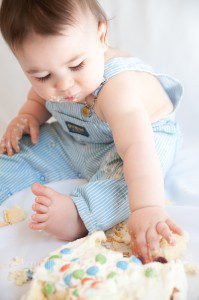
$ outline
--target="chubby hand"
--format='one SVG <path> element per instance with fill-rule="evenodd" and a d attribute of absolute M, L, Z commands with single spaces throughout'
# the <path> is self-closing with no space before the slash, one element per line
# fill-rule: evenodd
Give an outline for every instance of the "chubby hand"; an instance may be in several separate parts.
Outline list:
<path fill-rule="evenodd" d="M 38 143 L 39 131 L 39 123 L 37 119 L 32 116 L 28 114 L 23 114 L 14 118 L 10 123 L 7 128 L 5 133 L 2 138 L 0 144 L 0 154 L 2 154 L 6 153 L 10 156 L 14 155 L 13 151 L 18 152 L 16 153 L 20 152 L 19 142 L 21 139 L 24 133 L 30 134 L 32 143 L 34 144 Z"/>
<path fill-rule="evenodd" d="M 174 245 L 175 244 L 174 240 L 172 236 L 172 232 L 181 235 L 183 234 L 182 230 L 172 221 L 163 207 L 157 206 L 151 207 L 145 207 L 137 210 L 131 213 L 129 220 L 129 233 L 131 237 L 131 245 L 133 254 L 137 255 L 142 257 L 145 263 L 147 263 L 153 260 L 150 253 L 155 252 L 159 247 L 159 243 L 161 236 L 165 238 L 170 245 Z"/>

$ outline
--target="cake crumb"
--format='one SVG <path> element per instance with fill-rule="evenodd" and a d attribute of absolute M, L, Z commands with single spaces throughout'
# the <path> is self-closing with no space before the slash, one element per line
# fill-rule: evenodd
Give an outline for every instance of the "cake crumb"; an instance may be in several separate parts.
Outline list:
<path fill-rule="evenodd" d="M 194 275 L 198 274 L 198 270 L 199 271 L 197 266 L 193 264 L 189 263 L 186 263 L 184 264 L 185 272 L 190 275 Z"/>
<path fill-rule="evenodd" d="M 17 285 L 20 286 L 31 280 L 32 280 L 34 271 L 32 270 L 34 269 L 24 268 L 20 270 L 10 271 L 9 274 L 8 279 L 12 281 Z"/>
<path fill-rule="evenodd" d="M 19 206 L 14 206 L 13 208 L 9 209 L 5 209 L 4 211 L 4 215 L 5 223 L 8 224 L 14 224 L 22 221 L 26 218 L 26 214 L 24 210 Z"/>
<path fill-rule="evenodd" d="M 10 267 L 17 266 L 21 264 L 23 264 L 23 258 L 22 257 L 18 257 L 16 256 L 15 258 L 14 256 L 9 264 Z"/>

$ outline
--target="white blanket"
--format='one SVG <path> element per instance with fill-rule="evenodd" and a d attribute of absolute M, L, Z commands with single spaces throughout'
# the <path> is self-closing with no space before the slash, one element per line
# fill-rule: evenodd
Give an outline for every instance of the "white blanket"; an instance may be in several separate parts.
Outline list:
<path fill-rule="evenodd" d="M 9 264 L 13 257 L 23 258 L 23 265 L 20 265 L 20 268 L 25 267 L 31 267 L 37 265 L 41 259 L 47 255 L 51 251 L 65 243 L 63 243 L 43 232 L 33 232 L 28 227 L 29 217 L 26 220 L 17 224 L 0 229 L 0 238 L 1 242 L 0 249 L 0 288 L 1 294 L 0 299 L 7 300 L 16 300 L 21 298 L 19 297 L 26 292 L 29 287 L 29 283 L 19 287 L 14 284 L 13 282 L 8 280 Z M 190 241 L 189 243 L 187 259 L 192 262 L 197 263 L 199 268 L 199 237 L 198 233 L 199 223 L 199 208 L 195 208 L 186 206 L 169 206 L 167 208 L 172 217 L 181 225 L 183 229 L 188 231 L 190 235 Z M 34 197 L 31 194 L 30 190 L 25 190 L 8 199 L 1 208 L 0 213 L 2 213 L 3 208 L 10 207 L 15 203 L 19 204 L 22 207 L 31 215 L 31 206 Z M 199 291 L 198 286 L 199 280 L 199 276 L 194 276 L 193 278 L 189 278 L 189 294 L 188 299 L 197 300 L 199 296 Z M 62 181 L 62 182 L 52 184 L 49 186 L 56 188 L 61 192 L 66 191 L 66 187 L 68 184 L 68 192 L 73 184 L 73 187 L 78 182 L 70 181 L 66 182 Z"/>

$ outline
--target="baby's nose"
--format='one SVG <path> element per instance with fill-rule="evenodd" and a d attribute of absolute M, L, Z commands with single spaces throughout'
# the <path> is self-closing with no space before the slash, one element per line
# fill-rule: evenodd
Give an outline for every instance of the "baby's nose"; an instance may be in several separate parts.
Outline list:
<path fill-rule="evenodd" d="M 55 88 L 60 91 L 63 92 L 67 90 L 74 85 L 74 81 L 73 78 L 64 78 L 62 79 L 57 81 L 55 85 Z"/>

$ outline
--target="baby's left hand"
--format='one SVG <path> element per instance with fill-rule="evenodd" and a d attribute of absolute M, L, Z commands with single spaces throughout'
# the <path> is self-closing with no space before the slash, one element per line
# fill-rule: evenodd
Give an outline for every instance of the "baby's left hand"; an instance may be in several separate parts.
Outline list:
<path fill-rule="evenodd" d="M 163 207 L 157 206 L 151 207 L 145 207 L 137 210 L 131 213 L 129 220 L 129 233 L 131 237 L 131 241 L 132 251 L 134 255 L 138 255 L 143 258 L 145 263 L 147 263 L 153 260 L 153 256 L 152 258 L 149 250 L 154 251 L 159 248 L 159 244 L 160 236 L 164 237 L 170 245 L 174 245 L 175 243 L 172 237 L 172 232 L 182 235 L 182 231 L 169 217 L 167 213 Z"/>

